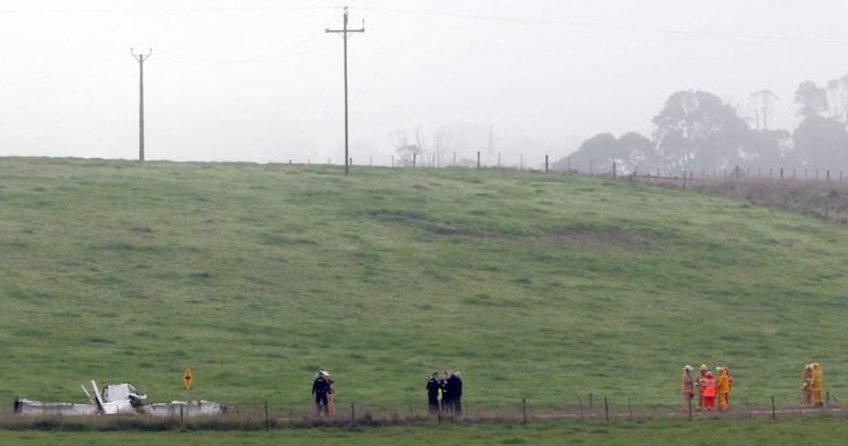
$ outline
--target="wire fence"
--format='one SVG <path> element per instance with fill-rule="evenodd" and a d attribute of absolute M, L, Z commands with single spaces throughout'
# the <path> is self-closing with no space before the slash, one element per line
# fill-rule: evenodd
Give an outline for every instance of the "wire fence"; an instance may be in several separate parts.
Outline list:
<path fill-rule="evenodd" d="M 556 159 L 548 154 L 501 153 L 482 151 L 454 151 L 403 155 L 371 154 L 348 159 L 350 167 L 436 168 L 503 169 L 556 173 L 568 173 L 670 184 L 686 185 L 711 184 L 718 182 L 758 182 L 762 181 L 848 183 L 848 170 L 832 168 L 764 167 L 740 167 L 716 169 L 674 169 L 642 166 L 637 169 L 626 168 L 615 162 L 599 162 L 580 167 L 572 166 L 568 158 Z M 328 159 L 287 160 L 288 164 L 331 165 L 344 165 L 344 159 Z"/>
<path fill-rule="evenodd" d="M 479 151 L 453 151 L 447 152 L 400 155 L 372 154 L 357 156 L 351 156 L 348 161 L 350 166 L 355 167 L 425 168 L 454 168 L 499 169 L 537 171 L 549 171 L 554 170 L 553 164 L 555 160 L 549 155 L 529 154 L 513 154 Z M 344 165 L 344 157 L 340 159 L 336 158 L 298 160 L 293 158 L 285 161 L 289 164 L 327 165 Z"/>
<path fill-rule="evenodd" d="M 590 394 L 576 395 L 572 400 L 557 406 L 544 405 L 536 406 L 531 400 L 523 399 L 507 405 L 495 407 L 476 406 L 463 400 L 462 413 L 443 411 L 431 412 L 425 401 L 408 402 L 404 404 L 382 404 L 352 401 L 336 404 L 333 415 L 323 415 L 313 405 L 303 402 L 230 405 L 224 415 L 212 417 L 184 417 L 180 414 L 168 417 L 137 416 L 65 417 L 55 415 L 21 416 L 8 412 L 0 416 L 0 429 L 91 430 L 109 430 L 124 429 L 147 430 L 185 429 L 228 430 L 253 430 L 316 427 L 383 426 L 400 425 L 435 425 L 455 423 L 492 423 L 525 424 L 550 421 L 597 422 L 645 421 L 654 420 L 681 421 L 698 421 L 718 418 L 771 420 L 795 419 L 818 416 L 843 417 L 848 421 L 848 413 L 829 392 L 822 407 L 805 407 L 795 401 L 777 399 L 773 396 L 740 401 L 730 397 L 730 405 L 727 411 L 701 411 L 695 400 L 677 405 L 647 403 L 622 396 L 602 396 Z"/>

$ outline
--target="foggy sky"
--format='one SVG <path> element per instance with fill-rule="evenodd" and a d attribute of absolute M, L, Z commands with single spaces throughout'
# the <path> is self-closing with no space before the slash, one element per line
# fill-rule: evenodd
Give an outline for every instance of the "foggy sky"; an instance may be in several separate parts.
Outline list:
<path fill-rule="evenodd" d="M 545 0 L 350 0 L 351 26 L 358 27 L 364 18 L 366 31 L 349 40 L 351 149 L 355 164 L 389 162 L 397 129 L 447 134 L 460 158 L 482 149 L 490 164 L 502 152 L 504 164 L 516 164 L 521 153 L 529 166 L 548 152 L 555 160 L 577 149 L 581 141 L 601 132 L 623 133 L 634 130 L 650 136 L 651 120 L 671 93 L 684 89 L 705 89 L 738 106 L 740 115 L 748 114 L 747 94 L 768 87 L 780 97 L 771 126 L 793 130 L 797 125 L 793 94 L 799 83 L 810 79 L 820 84 L 848 73 L 848 31 L 844 26 L 848 4 L 839 0 L 777 1 L 755 0 Z M 136 159 L 138 147 L 138 65 L 128 49 L 154 52 L 145 65 L 146 149 L 147 159 L 276 162 L 343 162 L 342 41 L 338 35 L 325 34 L 325 28 L 340 28 L 343 3 L 332 1 L 32 1 L 0 0 L 0 156 L 21 155 Z M 491 129 L 494 149 L 487 155 Z"/>

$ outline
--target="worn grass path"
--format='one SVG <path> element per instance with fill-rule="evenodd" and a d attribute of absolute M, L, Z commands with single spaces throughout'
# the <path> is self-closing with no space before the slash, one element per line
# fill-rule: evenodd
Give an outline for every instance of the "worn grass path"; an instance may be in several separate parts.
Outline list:
<path fill-rule="evenodd" d="M 308 406 L 311 377 L 319 367 L 330 370 L 337 381 L 341 408 L 353 401 L 387 407 L 424 404 L 424 382 L 432 370 L 462 370 L 470 407 L 515 407 L 524 397 L 537 406 L 573 406 L 588 393 L 638 405 L 677 405 L 679 368 L 687 362 L 731 365 L 736 383 L 734 399 L 764 405 L 773 394 L 781 405 L 797 401 L 803 364 L 816 360 L 824 364 L 826 387 L 838 401 L 848 400 L 848 361 L 840 351 L 848 330 L 848 231 L 845 227 L 726 199 L 580 177 L 499 171 L 356 169 L 348 178 L 336 167 L 0 158 L 0 359 L 0 401 L 11 402 L 15 395 L 45 400 L 84 401 L 78 385 L 94 377 L 101 383 L 130 380 L 158 401 L 186 398 L 180 382 L 185 365 L 193 366 L 196 387 L 190 397 L 217 400 L 233 405 L 268 404 L 275 410 Z"/>

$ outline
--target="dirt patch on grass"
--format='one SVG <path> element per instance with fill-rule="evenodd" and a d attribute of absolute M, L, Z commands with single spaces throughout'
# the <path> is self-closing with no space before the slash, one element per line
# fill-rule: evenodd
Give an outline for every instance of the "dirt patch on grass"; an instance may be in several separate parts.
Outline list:
<path fill-rule="evenodd" d="M 411 210 L 398 210 L 377 209 L 366 211 L 366 215 L 378 221 L 385 222 L 398 223 L 418 228 L 422 230 L 429 235 L 438 237 L 461 238 L 493 238 L 504 237 L 504 232 L 490 229 L 462 226 L 453 226 L 435 221 L 423 212 Z"/>
<path fill-rule="evenodd" d="M 658 228 L 635 228 L 624 225 L 619 226 L 613 225 L 597 225 L 575 224 L 576 225 L 563 226 L 552 229 L 545 233 L 542 241 L 548 245 L 568 249 L 582 249 L 586 248 L 601 249 L 615 249 L 634 250 L 659 249 L 675 236 L 672 231 L 664 231 Z"/>

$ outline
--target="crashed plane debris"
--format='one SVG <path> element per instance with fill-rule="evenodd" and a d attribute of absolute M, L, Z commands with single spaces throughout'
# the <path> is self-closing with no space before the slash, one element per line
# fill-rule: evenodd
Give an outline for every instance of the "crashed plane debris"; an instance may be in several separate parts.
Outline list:
<path fill-rule="evenodd" d="M 198 401 L 173 401 L 169 403 L 145 403 L 147 396 L 138 392 L 132 384 L 126 383 L 108 385 L 99 391 L 97 384 L 92 379 L 91 389 L 81 386 L 91 404 L 84 404 L 65 402 L 43 402 L 17 398 L 14 403 L 14 413 L 24 415 L 45 415 L 68 416 L 145 414 L 155 416 L 212 416 L 221 415 L 226 412 L 226 407 L 216 402 L 202 400 Z"/>

